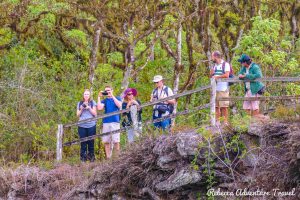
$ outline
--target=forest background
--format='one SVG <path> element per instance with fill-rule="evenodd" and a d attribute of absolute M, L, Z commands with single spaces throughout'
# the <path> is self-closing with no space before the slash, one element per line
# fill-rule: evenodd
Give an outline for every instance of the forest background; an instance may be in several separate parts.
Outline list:
<path fill-rule="evenodd" d="M 232 63 L 235 73 L 239 72 L 240 66 L 236 59 L 243 53 L 248 53 L 261 67 L 265 77 L 288 76 L 299 76 L 300 46 L 300 0 L 187 0 L 183 1 L 177 0 L 37 0 L 1 0 L 0 5 L 0 152 L 0 163 L 52 161 L 55 157 L 56 135 L 57 125 L 76 121 L 76 103 L 81 99 L 84 88 L 92 88 L 95 100 L 99 90 L 103 90 L 105 85 L 109 84 L 113 86 L 117 95 L 121 94 L 124 88 L 131 87 L 137 88 L 141 102 L 149 101 L 151 92 L 154 88 L 152 81 L 154 75 L 160 74 L 166 77 L 166 84 L 177 93 L 209 84 L 209 71 L 211 51 L 220 50 L 224 55 L 224 59 Z M 267 91 L 265 95 L 300 95 L 300 85 L 295 83 L 267 83 Z M 178 110 L 189 109 L 209 102 L 209 91 L 178 99 Z M 207 122 L 209 109 L 184 117 L 176 118 L 176 127 L 197 126 Z M 68 157 L 78 161 L 78 145 L 64 150 Z M 235 84 L 231 89 L 231 96 L 243 96 L 243 88 L 241 84 Z M 76 126 L 66 133 L 65 140 L 77 138 Z M 144 120 L 151 119 L 151 108 L 146 108 L 143 113 Z M 230 105 L 239 113 L 236 117 L 240 117 L 241 101 Z M 279 102 L 266 102 L 264 108 L 275 107 Z M 101 126 L 100 120 L 98 126 L 98 132 Z"/>

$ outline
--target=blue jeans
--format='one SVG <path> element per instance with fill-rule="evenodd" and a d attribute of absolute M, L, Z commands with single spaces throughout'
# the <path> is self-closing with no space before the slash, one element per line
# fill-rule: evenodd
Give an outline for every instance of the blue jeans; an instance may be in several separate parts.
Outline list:
<path fill-rule="evenodd" d="M 156 128 L 161 128 L 162 130 L 166 130 L 170 128 L 171 123 L 171 119 L 169 118 L 170 119 L 166 119 L 164 120 L 159 122 L 155 122 L 154 125 Z M 163 117 L 162 116 L 161 112 L 160 114 L 159 112 L 157 117 L 155 114 L 155 110 L 153 113 L 153 120 Z"/>
<path fill-rule="evenodd" d="M 90 141 L 81 142 L 80 155 L 80 157 L 81 161 L 85 161 L 88 160 L 93 161 L 95 160 L 94 149 L 94 140 L 88 140 Z M 90 136 L 92 136 L 96 134 L 96 126 L 95 126 L 88 128 L 78 127 L 78 133 L 80 137 L 80 139 Z"/>

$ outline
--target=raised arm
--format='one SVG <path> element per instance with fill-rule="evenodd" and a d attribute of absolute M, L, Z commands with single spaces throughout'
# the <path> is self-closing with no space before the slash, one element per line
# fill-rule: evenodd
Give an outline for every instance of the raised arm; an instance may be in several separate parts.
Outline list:
<path fill-rule="evenodd" d="M 97 108 L 99 110 L 103 110 L 104 106 L 104 105 L 101 101 L 101 97 L 103 96 L 101 90 L 98 95 L 98 99 Z"/>

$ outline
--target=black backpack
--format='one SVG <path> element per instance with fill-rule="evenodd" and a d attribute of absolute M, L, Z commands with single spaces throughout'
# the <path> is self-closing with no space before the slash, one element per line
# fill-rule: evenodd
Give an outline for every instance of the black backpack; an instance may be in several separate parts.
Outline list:
<path fill-rule="evenodd" d="M 170 114 L 172 114 L 174 110 L 174 105 L 172 104 L 167 104 L 168 110 Z M 163 90 L 166 94 L 168 98 L 169 95 L 168 94 L 168 87 L 166 86 L 165 85 Z M 152 94 L 153 94 L 153 97 L 156 92 L 158 96 L 158 88 L 155 88 Z"/>

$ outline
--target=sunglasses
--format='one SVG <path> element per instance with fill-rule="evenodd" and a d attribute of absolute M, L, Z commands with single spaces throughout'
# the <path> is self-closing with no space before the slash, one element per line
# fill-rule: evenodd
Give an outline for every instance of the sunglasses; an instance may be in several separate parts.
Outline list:
<path fill-rule="evenodd" d="M 133 93 L 128 93 L 127 96 L 129 96 L 133 95 Z"/>
<path fill-rule="evenodd" d="M 156 84 L 160 82 L 154 82 Z"/>

